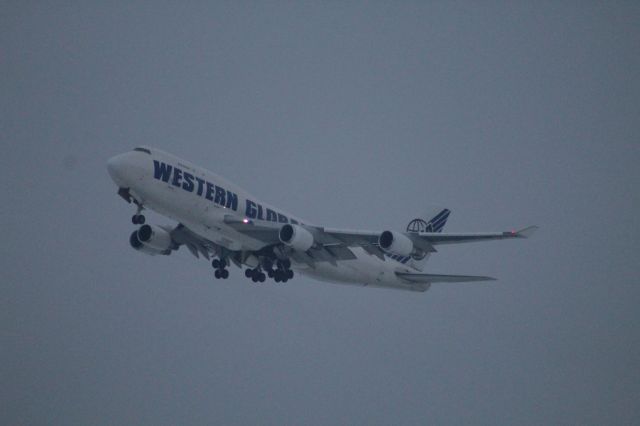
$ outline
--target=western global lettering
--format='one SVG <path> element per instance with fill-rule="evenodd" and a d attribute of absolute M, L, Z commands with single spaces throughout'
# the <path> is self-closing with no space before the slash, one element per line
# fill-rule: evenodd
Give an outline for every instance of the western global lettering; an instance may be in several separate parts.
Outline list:
<path fill-rule="evenodd" d="M 193 192 L 194 190 L 194 184 L 193 179 L 194 181 L 194 176 L 187 172 L 183 172 L 183 180 L 182 189 L 189 192 Z"/>
<path fill-rule="evenodd" d="M 207 199 L 223 207 L 238 211 L 238 195 L 233 192 L 216 185 L 203 179 L 196 177 L 191 174 L 173 166 L 160 161 L 154 160 L 154 169 L 153 173 L 154 179 L 164 182 L 183 189 L 185 191 L 192 193 L 195 189 L 198 196 L 203 196 Z M 262 218 L 262 207 L 259 205 L 260 211 L 259 217 Z M 247 210 L 249 214 L 250 205 L 247 203 Z M 247 214 L 248 217 L 255 218 L 255 212 L 253 217 Z M 197 182 L 197 191 L 194 181 Z"/>
<path fill-rule="evenodd" d="M 220 187 L 216 186 L 215 192 L 215 196 L 214 203 L 219 204 L 224 206 L 225 204 L 226 191 Z"/>
<path fill-rule="evenodd" d="M 178 187 L 182 186 L 181 185 L 182 175 L 182 171 L 179 169 L 174 167 L 174 172 L 172 181 L 172 185 Z"/>
<path fill-rule="evenodd" d="M 205 183 L 205 182 L 203 179 L 196 177 L 196 180 L 198 183 L 197 195 L 200 196 L 202 196 L 203 192 L 203 187 Z"/>
<path fill-rule="evenodd" d="M 264 208 L 259 204 L 249 199 L 246 199 L 245 204 L 245 217 L 249 219 L 254 219 L 265 220 L 263 213 L 266 209 L 266 220 L 269 221 L 284 223 L 288 223 L 288 218 L 283 214 L 276 212 L 269 208 Z M 294 223 L 293 218 L 290 222 Z"/>
<path fill-rule="evenodd" d="M 248 199 L 246 201 L 245 217 L 252 219 L 255 219 L 257 215 L 257 211 L 256 206 L 254 202 Z"/>
<path fill-rule="evenodd" d="M 154 160 L 154 178 L 168 183 L 172 170 L 172 166 Z"/>
<path fill-rule="evenodd" d="M 232 210 L 237 211 L 238 207 L 238 198 L 237 194 L 227 190 L 226 203 L 225 207 L 227 208 L 231 208 Z"/>
<path fill-rule="evenodd" d="M 238 211 L 238 196 L 237 194 L 191 174 L 178 168 L 160 161 L 154 160 L 154 178 L 163 182 L 169 183 L 173 186 L 178 187 L 188 192 L 195 192 L 198 196 L 203 197 L 223 207 Z M 288 219 L 285 215 L 270 208 L 266 208 L 252 200 L 246 199 L 245 213 L 245 217 L 252 219 L 264 220 L 274 222 L 299 224 L 295 219 Z"/>
<path fill-rule="evenodd" d="M 205 198 L 211 201 L 214 201 L 213 195 L 215 191 L 215 186 L 209 182 L 206 182 L 206 189 L 207 187 Z"/>

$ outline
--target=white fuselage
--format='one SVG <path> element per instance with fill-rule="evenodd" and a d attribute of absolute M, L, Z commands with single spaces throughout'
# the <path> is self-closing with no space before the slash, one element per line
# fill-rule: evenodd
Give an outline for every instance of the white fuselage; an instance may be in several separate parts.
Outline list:
<path fill-rule="evenodd" d="M 305 224 L 309 223 L 282 210 L 262 202 L 247 192 L 216 174 L 170 154 L 154 149 L 149 153 L 135 150 L 110 159 L 108 165 L 109 171 L 116 184 L 122 188 L 129 188 L 130 194 L 145 207 L 181 223 L 200 236 L 232 251 L 256 251 L 264 247 L 265 243 L 239 232 L 224 222 L 231 217 L 241 220 L 249 219 L 257 224 L 261 222 Z M 366 286 L 398 288 L 412 290 L 419 290 L 399 279 L 394 273 L 416 271 L 410 267 L 385 256 L 384 260 L 370 254 L 358 247 L 350 248 L 356 259 L 333 262 L 316 262 L 313 268 L 305 263 L 293 263 L 291 269 L 323 281 Z"/>

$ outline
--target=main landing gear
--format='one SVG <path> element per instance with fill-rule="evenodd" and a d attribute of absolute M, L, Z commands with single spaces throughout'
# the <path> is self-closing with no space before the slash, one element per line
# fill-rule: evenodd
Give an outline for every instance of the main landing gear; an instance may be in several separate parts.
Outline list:
<path fill-rule="evenodd" d="M 288 258 L 283 260 L 278 260 L 276 263 L 277 268 L 273 272 L 273 278 L 275 282 L 281 282 L 286 283 L 288 280 L 293 278 L 294 274 L 290 268 L 291 266 L 291 262 Z"/>
<path fill-rule="evenodd" d="M 285 283 L 290 279 L 292 279 L 294 275 L 293 271 L 290 269 L 291 265 L 291 262 L 288 258 L 283 260 L 277 260 L 276 265 L 276 269 L 269 269 L 268 273 L 270 278 L 273 278 L 276 283 L 282 282 Z"/>
<path fill-rule="evenodd" d="M 226 261 L 220 261 L 222 260 L 215 258 L 217 259 L 213 259 L 211 263 L 213 268 L 216 269 L 215 274 L 215 278 L 220 279 L 227 279 L 229 276 L 229 272 L 226 268 Z"/>
<path fill-rule="evenodd" d="M 266 281 L 266 276 L 262 269 L 266 271 L 268 277 L 274 279 L 276 283 L 282 282 L 284 283 L 293 278 L 294 272 L 290 269 L 291 265 L 291 261 L 288 259 L 283 260 L 277 260 L 275 266 L 277 267 L 274 269 L 274 265 L 271 260 L 263 260 L 262 265 L 252 269 L 251 268 L 245 269 L 245 276 L 251 279 L 254 283 Z"/>
<path fill-rule="evenodd" d="M 263 282 L 266 280 L 266 276 L 259 268 L 256 268 L 252 269 L 246 269 L 245 271 L 245 275 L 246 277 L 251 279 L 255 283 L 259 282 Z"/>

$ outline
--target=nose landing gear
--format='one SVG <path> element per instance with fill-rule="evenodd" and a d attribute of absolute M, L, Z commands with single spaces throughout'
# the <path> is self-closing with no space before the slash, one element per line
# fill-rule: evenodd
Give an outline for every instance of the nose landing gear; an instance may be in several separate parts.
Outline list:
<path fill-rule="evenodd" d="M 133 215 L 131 220 L 134 225 L 141 225 L 145 223 L 145 216 L 141 214 L 143 207 L 142 205 L 138 204 L 137 207 L 136 213 Z"/>
<path fill-rule="evenodd" d="M 141 225 L 145 223 L 145 216 L 141 214 L 136 214 L 132 216 L 132 223 L 136 225 Z"/>

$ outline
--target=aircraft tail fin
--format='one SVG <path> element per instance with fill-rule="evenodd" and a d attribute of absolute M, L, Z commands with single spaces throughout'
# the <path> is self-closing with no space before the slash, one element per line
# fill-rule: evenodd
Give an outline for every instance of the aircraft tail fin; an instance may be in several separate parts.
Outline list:
<path fill-rule="evenodd" d="M 439 209 L 435 212 L 426 216 L 431 219 L 425 219 L 417 218 L 410 221 L 406 228 L 406 232 L 411 233 L 421 233 L 426 232 L 441 233 L 451 213 L 451 210 L 445 208 L 443 209 Z M 416 269 L 422 271 L 427 262 L 430 254 L 426 252 L 422 258 L 411 258 L 411 266 Z"/>
<path fill-rule="evenodd" d="M 443 229 L 451 213 L 450 210 L 445 208 L 438 211 L 439 212 L 427 220 L 419 218 L 414 219 L 407 225 L 406 232 L 411 232 L 415 233 L 424 232 L 442 232 Z"/>

